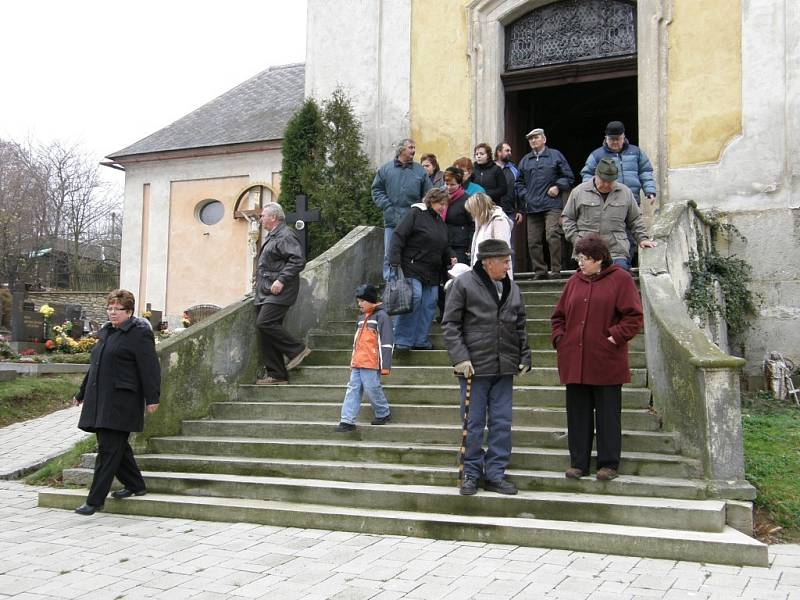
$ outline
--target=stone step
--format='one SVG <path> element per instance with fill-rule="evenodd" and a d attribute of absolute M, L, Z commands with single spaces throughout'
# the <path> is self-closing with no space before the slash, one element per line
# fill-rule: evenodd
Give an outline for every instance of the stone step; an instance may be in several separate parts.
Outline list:
<path fill-rule="evenodd" d="M 599 494 L 529 491 L 522 490 L 518 495 L 510 496 L 480 492 L 470 499 L 453 493 L 457 478 L 448 486 L 436 485 L 333 481 L 329 479 L 298 478 L 260 474 L 232 474 L 218 471 L 212 472 L 147 470 L 143 470 L 148 492 L 297 502 L 377 509 L 422 512 L 437 512 L 445 503 L 452 514 L 512 517 L 526 517 L 557 520 L 565 515 L 572 521 L 716 532 L 724 530 L 726 515 L 725 502 L 717 500 L 660 499 Z M 90 484 L 93 473 L 91 469 L 76 469 L 69 472 L 70 483 Z M 196 457 L 213 461 L 215 457 Z M 327 466 L 331 469 L 335 464 L 328 461 Z"/>
<path fill-rule="evenodd" d="M 402 366 L 452 366 L 447 350 L 434 349 L 397 353 L 393 356 L 392 363 L 393 367 Z M 315 366 L 346 365 L 350 363 L 352 353 L 352 349 L 315 349 L 303 362 L 303 366 Z M 532 365 L 539 367 L 555 367 L 557 363 L 557 355 L 555 350 L 532 350 Z M 644 352 L 629 351 L 629 364 L 631 368 L 646 368 L 646 356 Z"/>
<path fill-rule="evenodd" d="M 339 402 L 343 400 L 347 386 L 345 381 L 337 384 L 296 384 L 277 386 L 259 386 L 251 384 L 240 385 L 237 391 L 238 400 L 249 402 L 298 402 L 302 401 Z M 408 404 L 439 404 L 442 397 L 459 397 L 459 387 L 454 381 L 449 385 L 383 385 L 384 391 L 391 405 Z M 525 381 L 524 377 L 515 381 L 513 401 L 515 407 L 535 406 L 565 407 L 565 386 L 535 386 L 519 385 L 519 381 Z M 649 408 L 651 392 L 646 388 L 622 387 L 622 405 L 624 409 Z"/>
<path fill-rule="evenodd" d="M 265 500 L 153 493 L 142 497 L 120 500 L 108 499 L 103 511 L 112 513 L 232 522 L 244 522 L 293 527 L 344 530 L 365 533 L 425 537 L 564 549 L 590 552 L 728 564 L 766 566 L 768 562 L 766 546 L 726 526 L 721 532 L 716 533 L 540 519 L 461 515 L 384 510 Z M 85 489 L 42 489 L 39 494 L 39 507 L 73 509 L 84 500 Z M 448 504 L 456 501 L 457 490 L 452 487 Z M 342 492 L 349 495 L 349 487 Z"/>
<path fill-rule="evenodd" d="M 209 415 L 213 419 L 226 420 L 327 421 L 334 424 L 339 422 L 341 410 L 341 402 L 229 402 L 212 403 Z M 393 422 L 407 424 L 461 424 L 459 392 L 454 393 L 448 397 L 443 395 L 439 397 L 440 405 L 400 405 L 391 407 Z M 523 407 L 515 406 L 513 410 L 513 426 L 566 427 L 566 408 Z M 660 418 L 648 410 L 636 409 L 624 409 L 622 413 L 622 427 L 629 430 L 648 431 L 660 431 Z M 359 422 L 368 423 L 373 417 L 373 412 L 368 400 L 364 397 L 359 415 Z"/>
<path fill-rule="evenodd" d="M 355 331 L 355 320 L 332 320 L 325 324 L 325 332 L 330 334 L 335 333 L 349 333 L 352 337 Z M 551 331 L 551 322 L 549 318 L 535 318 L 527 317 L 527 329 L 528 333 L 545 333 L 549 335 Z M 441 326 L 437 323 L 433 323 L 431 327 L 431 333 L 441 333 Z"/>
<path fill-rule="evenodd" d="M 393 367 L 389 376 L 382 377 L 383 383 L 395 385 L 416 384 L 452 384 L 456 379 L 451 366 L 416 366 L 406 367 Z M 341 382 L 346 383 L 350 376 L 350 368 L 346 366 L 303 366 L 290 374 L 291 382 L 303 384 Z M 531 386 L 541 385 L 550 386 L 555 386 L 560 384 L 557 368 L 552 367 L 535 367 L 522 377 L 515 377 L 515 383 Z M 631 373 L 631 383 L 625 385 L 629 387 L 647 387 L 647 370 L 642 368 L 632 368 Z"/>
<path fill-rule="evenodd" d="M 355 322 L 351 322 L 350 330 L 344 333 L 314 332 L 309 335 L 309 346 L 314 349 L 352 349 L 355 329 Z M 552 346 L 549 333 L 528 333 L 528 343 L 532 350 L 552 350 Z M 438 327 L 435 332 L 430 333 L 429 338 L 435 350 L 442 350 L 446 349 L 442 335 Z M 629 342 L 629 351 L 644 352 L 645 348 L 643 335 L 639 335 Z M 411 351 L 412 354 L 426 351 Z"/>
<path fill-rule="evenodd" d="M 174 436 L 151 438 L 149 448 L 157 454 L 194 455 L 218 455 L 222 457 L 244 457 L 282 459 L 335 460 L 368 463 L 394 463 L 410 465 L 451 467 L 455 462 L 459 448 L 454 444 L 418 444 L 413 446 L 400 442 L 367 442 L 355 440 L 324 440 L 233 438 L 206 436 Z M 703 475 L 699 462 L 679 455 L 625 451 L 620 466 L 620 474 L 646 477 L 697 478 Z M 510 468 L 539 471 L 554 471 L 556 477 L 563 478 L 563 473 L 569 466 L 569 452 L 565 449 L 526 447 L 513 447 Z"/>
<path fill-rule="evenodd" d="M 347 433 L 333 432 L 333 422 L 254 420 L 223 420 L 205 419 L 183 421 L 181 434 L 189 436 L 206 436 L 245 437 L 287 439 L 335 439 L 392 442 L 403 442 L 410 445 L 423 444 L 446 444 L 461 443 L 461 427 L 457 425 L 407 424 L 392 423 L 381 426 L 366 425 Z M 651 432 L 622 430 L 622 446 L 625 451 L 676 454 L 679 450 L 679 436 L 671 432 Z M 567 448 L 566 427 L 541 427 L 515 426 L 513 430 L 513 442 L 515 447 L 530 446 L 552 448 Z"/>

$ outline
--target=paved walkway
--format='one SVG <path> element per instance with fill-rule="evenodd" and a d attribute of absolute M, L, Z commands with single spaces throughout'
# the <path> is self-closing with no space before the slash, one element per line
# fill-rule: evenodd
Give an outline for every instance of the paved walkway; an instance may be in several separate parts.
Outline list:
<path fill-rule="evenodd" d="M 31 600 L 76 599 L 105 600 L 156 598 L 168 600 L 242 599 L 319 600 L 467 599 L 628 600 L 638 599 L 765 600 L 800 600 L 800 545 L 770 546 L 770 568 L 735 567 L 499 545 L 277 527 L 103 514 L 83 518 L 69 511 L 37 508 L 37 488 L 13 481 L 0 481 L 0 599 Z M 76 428 L 78 409 L 67 409 L 44 418 L 0 430 L 0 472 L 24 470 L 63 451 L 83 435 Z"/>
<path fill-rule="evenodd" d="M 48 461 L 69 449 L 77 442 L 90 435 L 76 428 L 80 412 L 80 407 L 72 407 L 49 414 L 40 418 L 11 425 L 0 429 L 0 479 L 12 479 L 40 467 Z"/>

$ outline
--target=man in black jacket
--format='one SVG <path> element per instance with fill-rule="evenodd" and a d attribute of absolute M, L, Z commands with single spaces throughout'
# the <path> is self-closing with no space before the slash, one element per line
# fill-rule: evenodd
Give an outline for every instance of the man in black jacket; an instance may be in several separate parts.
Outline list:
<path fill-rule="evenodd" d="M 266 369 L 266 376 L 255 381 L 261 385 L 288 384 L 288 371 L 297 367 L 312 350 L 293 337 L 283 326 L 285 315 L 297 299 L 299 288 L 299 274 L 305 266 L 305 258 L 297 236 L 286 224 L 284 211 L 278 203 L 267 203 L 262 210 L 261 223 L 268 233 L 259 255 L 256 274 L 254 305 L 258 311 L 256 324 L 259 330 L 263 361 Z M 289 358 L 288 364 L 284 365 L 284 356 Z"/>
<path fill-rule="evenodd" d="M 527 342 L 526 314 L 519 287 L 508 276 L 511 260 L 511 249 L 505 241 L 489 239 L 478 245 L 478 261 L 470 272 L 465 273 L 454 280 L 448 293 L 442 324 L 445 343 L 462 389 L 462 416 L 464 412 L 467 380 L 471 380 L 471 397 L 466 426 L 467 432 L 464 451 L 464 478 L 459 492 L 463 495 L 475 495 L 480 480 L 484 481 L 484 489 L 504 494 L 517 494 L 517 488 L 504 477 L 511 453 L 511 434 L 513 375 L 526 373 L 531 367 L 531 352 Z M 487 451 L 482 450 L 482 440 L 488 422 Z"/>
<path fill-rule="evenodd" d="M 562 208 L 561 193 L 569 190 L 574 182 L 574 175 L 565 157 L 559 151 L 545 145 L 547 139 L 543 129 L 537 127 L 526 135 L 532 150 L 521 161 L 519 167 L 520 174 L 516 184 L 516 189 L 522 208 L 527 214 L 527 224 L 528 244 L 533 268 L 537 279 L 548 279 L 548 267 L 544 259 L 542 236 L 546 235 L 550 255 L 551 271 L 557 276 L 561 269 L 561 247 L 560 220 Z"/>

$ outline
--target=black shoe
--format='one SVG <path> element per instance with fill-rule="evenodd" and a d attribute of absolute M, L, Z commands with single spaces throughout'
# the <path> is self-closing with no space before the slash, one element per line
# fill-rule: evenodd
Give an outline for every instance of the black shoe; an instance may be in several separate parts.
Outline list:
<path fill-rule="evenodd" d="M 427 345 L 429 346 L 412 346 L 412 350 L 433 350 L 432 345 Z"/>
<path fill-rule="evenodd" d="M 550 277 L 548 273 L 547 272 L 543 272 L 541 273 L 537 273 L 535 274 L 533 279 L 536 280 L 548 280 Z"/>
<path fill-rule="evenodd" d="M 392 417 L 391 413 L 390 413 L 385 416 L 379 418 L 375 418 L 371 421 L 371 425 L 383 425 L 391 421 Z"/>
<path fill-rule="evenodd" d="M 497 480 L 484 482 L 484 489 L 487 491 L 491 491 L 507 495 L 516 495 L 518 492 L 516 486 L 505 478 L 502 478 Z"/>
<path fill-rule="evenodd" d="M 411 348 L 408 346 L 399 345 L 395 345 L 394 348 L 394 352 L 392 352 L 396 355 L 405 354 L 409 352 L 410 352 Z"/>
<path fill-rule="evenodd" d="M 356 429 L 356 425 L 354 424 L 343 422 L 341 422 L 333 429 L 337 432 L 351 432 Z"/>
<path fill-rule="evenodd" d="M 79 507 L 75 509 L 75 513 L 87 516 L 92 515 L 97 511 L 103 510 L 103 505 L 95 506 L 91 505 L 86 502 Z"/>
<path fill-rule="evenodd" d="M 475 478 L 469 476 L 465 476 L 460 488 L 459 493 L 464 496 L 473 495 L 477 493 L 478 487 L 478 480 Z"/>
<path fill-rule="evenodd" d="M 113 498 L 122 499 L 128 498 L 132 496 L 143 496 L 148 492 L 144 489 L 134 491 L 124 488 L 123 489 L 112 492 L 111 495 Z"/>

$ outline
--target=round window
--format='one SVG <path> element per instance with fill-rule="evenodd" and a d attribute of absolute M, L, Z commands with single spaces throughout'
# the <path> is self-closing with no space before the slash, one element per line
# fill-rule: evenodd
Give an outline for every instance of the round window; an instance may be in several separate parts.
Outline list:
<path fill-rule="evenodd" d="M 220 201 L 214 200 L 205 200 L 199 207 L 197 214 L 200 221 L 206 225 L 213 225 L 219 222 L 223 218 L 224 212 L 224 206 Z"/>

